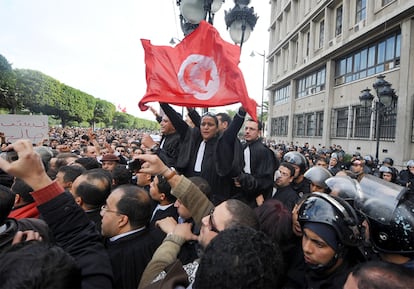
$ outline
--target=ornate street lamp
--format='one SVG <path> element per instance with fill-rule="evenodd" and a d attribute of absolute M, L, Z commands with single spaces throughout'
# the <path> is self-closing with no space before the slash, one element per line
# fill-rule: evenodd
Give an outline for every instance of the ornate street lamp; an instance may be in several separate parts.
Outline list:
<path fill-rule="evenodd" d="M 177 0 L 177 4 L 180 9 L 180 20 L 181 28 L 185 36 L 192 32 L 196 28 L 202 20 L 206 20 L 211 24 L 213 24 L 215 14 L 221 7 L 224 1 L 225 0 Z M 254 12 L 254 7 L 247 7 L 251 0 L 234 0 L 235 4 L 234 8 L 230 9 L 229 11 L 225 11 L 225 21 L 227 28 L 234 43 L 242 45 L 249 37 L 256 24 L 258 17 Z"/>
<path fill-rule="evenodd" d="M 177 0 L 177 4 L 180 8 L 180 18 L 181 28 L 185 36 L 192 32 L 198 25 L 202 20 L 207 20 L 211 24 L 213 24 L 214 18 L 215 13 L 220 9 L 224 0 Z"/>
<path fill-rule="evenodd" d="M 234 0 L 235 4 L 235 7 L 225 12 L 225 19 L 226 25 L 229 30 L 231 37 L 235 44 L 240 44 L 240 49 L 245 41 L 247 41 L 250 36 L 251 31 L 253 30 L 256 24 L 258 17 L 254 12 L 254 7 L 247 7 L 251 0 Z"/>
<path fill-rule="evenodd" d="M 391 107 L 398 97 L 395 93 L 395 90 L 391 88 L 392 84 L 386 81 L 384 75 L 378 75 L 376 80 L 373 85 L 376 92 L 376 98 L 370 93 L 371 89 L 367 88 L 361 91 L 362 94 L 359 97 L 360 101 L 362 105 L 365 109 L 370 109 L 373 114 L 375 111 L 375 125 L 376 147 L 376 151 L 375 156 L 376 162 L 378 165 L 379 155 L 379 150 L 380 130 L 381 126 L 380 119 L 385 110 Z"/>

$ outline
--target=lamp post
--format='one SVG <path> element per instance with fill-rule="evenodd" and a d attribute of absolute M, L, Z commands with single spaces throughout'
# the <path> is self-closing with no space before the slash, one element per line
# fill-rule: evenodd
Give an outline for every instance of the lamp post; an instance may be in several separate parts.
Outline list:
<path fill-rule="evenodd" d="M 229 11 L 225 11 L 225 20 L 227 28 L 234 43 L 240 44 L 240 50 L 244 42 L 247 41 L 250 36 L 251 31 L 253 30 L 256 24 L 258 17 L 254 12 L 254 7 L 247 7 L 251 0 L 234 0 L 235 4 L 234 8 L 230 9 Z"/>
<path fill-rule="evenodd" d="M 192 32 L 196 28 L 202 20 L 206 20 L 211 24 L 213 24 L 215 13 L 219 11 L 224 1 L 225 0 L 178 0 L 176 2 L 180 9 L 180 20 L 181 28 L 185 36 Z M 235 4 L 234 8 L 230 9 L 229 11 L 225 11 L 225 21 L 227 28 L 234 43 L 242 45 L 249 37 L 251 32 L 256 24 L 258 17 L 254 12 L 254 7 L 247 7 L 251 0 L 234 0 Z"/>
<path fill-rule="evenodd" d="M 256 54 L 262 57 L 262 83 L 261 102 L 261 106 L 260 121 L 262 124 L 262 132 L 264 136 L 264 132 L 263 115 L 264 99 L 264 95 L 265 77 L 265 50 L 263 50 L 263 53 L 260 53 L 256 51 L 252 51 L 250 55 L 252 57 L 256 56 Z"/>
<path fill-rule="evenodd" d="M 362 94 L 359 97 L 361 103 L 363 107 L 367 109 L 371 109 L 371 113 L 375 113 L 375 125 L 376 147 L 376 151 L 375 156 L 376 162 L 378 165 L 379 157 L 379 145 L 381 129 L 380 118 L 381 120 L 382 113 L 384 113 L 386 109 L 390 108 L 397 99 L 398 96 L 395 94 L 395 90 L 391 88 L 392 84 L 386 81 L 384 75 L 378 75 L 376 80 L 373 85 L 373 87 L 376 93 L 376 98 L 370 93 L 371 89 L 367 88 L 361 91 Z"/>

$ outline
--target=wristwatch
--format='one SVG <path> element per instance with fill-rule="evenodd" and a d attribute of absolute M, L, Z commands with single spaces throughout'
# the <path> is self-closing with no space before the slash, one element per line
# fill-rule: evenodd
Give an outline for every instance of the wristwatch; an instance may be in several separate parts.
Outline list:
<path fill-rule="evenodd" d="M 177 173 L 174 167 L 170 167 L 168 170 L 166 175 L 164 175 L 164 176 L 167 181 L 174 177 L 176 174 L 177 176 Z"/>

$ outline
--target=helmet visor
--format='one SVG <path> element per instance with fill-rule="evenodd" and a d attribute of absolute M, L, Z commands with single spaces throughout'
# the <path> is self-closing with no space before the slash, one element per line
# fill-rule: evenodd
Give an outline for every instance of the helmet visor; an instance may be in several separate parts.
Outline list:
<path fill-rule="evenodd" d="M 383 180 L 371 175 L 364 175 L 358 187 L 358 195 L 355 200 L 354 206 L 368 217 L 384 224 L 389 224 L 393 217 L 393 213 L 398 205 L 399 201 L 406 191 L 405 188 L 396 184 L 389 182 Z"/>
<path fill-rule="evenodd" d="M 331 191 L 331 195 L 335 195 L 341 198 L 346 199 L 355 199 L 358 195 L 356 183 L 356 181 L 351 178 L 347 176 L 333 176 L 335 177 L 328 178 L 325 182 L 330 189 Z"/>

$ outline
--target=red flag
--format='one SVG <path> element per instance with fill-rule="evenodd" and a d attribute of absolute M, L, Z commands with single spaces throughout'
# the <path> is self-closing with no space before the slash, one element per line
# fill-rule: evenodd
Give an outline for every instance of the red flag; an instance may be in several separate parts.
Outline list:
<path fill-rule="evenodd" d="M 145 103 L 157 101 L 183 106 L 200 107 L 208 107 L 221 106 L 241 102 L 246 111 L 252 118 L 257 120 L 256 111 L 256 102 L 249 97 L 242 73 L 238 67 L 240 55 L 240 47 L 224 41 L 214 27 L 203 20 L 197 29 L 182 40 L 176 47 L 152 45 L 149 40 L 141 39 L 145 52 L 147 91 L 139 103 L 140 110 L 148 109 Z"/>

